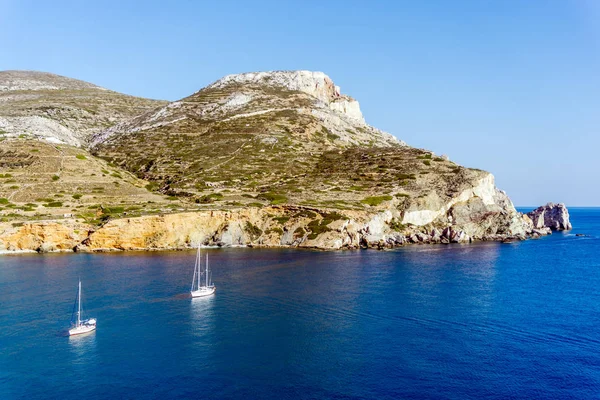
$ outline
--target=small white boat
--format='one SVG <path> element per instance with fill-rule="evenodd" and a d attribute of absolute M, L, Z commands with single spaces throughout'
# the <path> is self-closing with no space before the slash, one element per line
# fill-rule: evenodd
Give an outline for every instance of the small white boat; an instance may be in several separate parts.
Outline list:
<path fill-rule="evenodd" d="M 93 318 L 82 320 L 81 318 L 82 314 L 81 301 L 81 281 L 79 281 L 78 292 L 75 307 L 74 305 L 73 315 L 74 317 L 76 313 L 76 319 L 73 321 L 72 319 L 72 327 L 69 331 L 69 335 L 71 336 L 90 332 L 95 330 L 97 321 L 95 318 Z"/>
<path fill-rule="evenodd" d="M 192 297 L 202 297 L 209 296 L 215 293 L 216 289 L 215 285 L 211 281 L 210 277 L 210 273 L 208 263 L 208 253 L 206 256 L 205 270 L 203 271 L 201 267 L 201 256 L 200 247 L 198 247 L 195 263 L 194 272 L 192 283 L 191 292 Z"/>

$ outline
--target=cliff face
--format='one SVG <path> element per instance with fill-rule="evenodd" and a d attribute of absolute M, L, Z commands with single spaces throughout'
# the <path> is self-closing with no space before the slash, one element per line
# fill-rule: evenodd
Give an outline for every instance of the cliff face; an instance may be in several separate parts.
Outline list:
<path fill-rule="evenodd" d="M 247 86 L 256 85 L 279 87 L 283 87 L 292 91 L 299 91 L 307 94 L 319 100 L 329 106 L 329 108 L 339 113 L 360 123 L 365 124 L 358 101 L 346 95 L 342 95 L 340 87 L 335 85 L 331 79 L 324 72 L 302 71 L 272 71 L 266 72 L 248 73 L 229 75 L 208 86 L 208 88 L 224 88 L 228 86 L 235 85 Z"/>
<path fill-rule="evenodd" d="M 6 223 L 0 223 L 0 252 L 11 251 L 36 251 L 40 252 L 63 251 L 71 251 L 82 241 L 87 237 L 90 227 L 91 226 L 70 220 L 72 221 L 52 221 L 37 223 L 26 223 L 22 225 L 16 226 Z"/>
<path fill-rule="evenodd" d="M 549 228 L 552 230 L 571 230 L 572 226 L 570 222 L 570 217 L 567 209 L 565 205 L 561 203 L 557 204 L 549 203 L 538 208 L 527 214 L 527 215 L 531 220 L 533 228 L 537 229 L 544 228 Z"/>
<path fill-rule="evenodd" d="M 0 224 L 0 251 L 82 251 L 87 252 L 106 251 L 186 249 L 200 245 L 215 246 L 293 247 L 332 250 L 364 247 L 383 248 L 413 243 L 435 243 L 468 242 L 475 240 L 496 240 L 525 234 L 519 215 L 515 213 L 511 222 L 499 218 L 474 196 L 468 201 L 449 208 L 450 213 L 457 222 L 453 224 L 439 221 L 420 226 L 397 224 L 401 214 L 393 208 L 377 212 L 355 211 L 338 212 L 287 206 L 243 209 L 230 211 L 206 211 L 114 219 L 99 227 L 71 220 L 62 222 L 28 223 L 16 227 L 9 224 Z"/>

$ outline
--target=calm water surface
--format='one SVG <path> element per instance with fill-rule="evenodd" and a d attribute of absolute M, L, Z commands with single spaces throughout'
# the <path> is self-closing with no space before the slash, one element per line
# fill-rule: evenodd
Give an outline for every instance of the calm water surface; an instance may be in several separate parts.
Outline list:
<path fill-rule="evenodd" d="M 512 244 L 483 243 L 474 245 L 414 246 L 386 252 L 370 251 L 319 252 L 279 250 L 223 249 L 209 250 L 218 291 L 213 298 L 192 300 L 188 297 L 195 252 L 0 256 L 0 399 L 139 399 L 212 398 L 393 399 L 403 398 L 494 399 L 519 398 L 600 398 L 600 209 L 572 209 L 573 232 Z M 66 338 L 78 277 L 83 281 L 85 308 L 89 316 L 98 317 L 98 331 L 86 336 Z M 576 237 L 573 233 L 587 233 L 591 237 Z"/>

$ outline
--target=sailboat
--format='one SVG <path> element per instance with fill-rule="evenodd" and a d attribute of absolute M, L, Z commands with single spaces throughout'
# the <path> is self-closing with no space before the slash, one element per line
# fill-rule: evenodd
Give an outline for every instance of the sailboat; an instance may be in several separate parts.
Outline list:
<path fill-rule="evenodd" d="M 82 312 L 81 303 L 81 296 L 82 292 L 81 287 L 81 280 L 79 281 L 78 291 L 75 306 L 74 304 L 73 317 L 76 313 L 76 318 L 73 322 L 72 318 L 72 328 L 68 330 L 70 336 L 81 334 L 93 331 L 96 329 L 96 319 L 92 318 L 84 320 L 81 319 Z"/>
<path fill-rule="evenodd" d="M 194 269 L 194 273 L 192 282 L 191 293 L 192 297 L 202 297 L 211 295 L 215 293 L 216 288 L 212 282 L 210 282 L 210 275 L 208 263 L 208 252 L 206 256 L 205 270 L 203 272 L 201 265 L 201 255 L 200 248 L 199 246 L 197 251 Z"/>

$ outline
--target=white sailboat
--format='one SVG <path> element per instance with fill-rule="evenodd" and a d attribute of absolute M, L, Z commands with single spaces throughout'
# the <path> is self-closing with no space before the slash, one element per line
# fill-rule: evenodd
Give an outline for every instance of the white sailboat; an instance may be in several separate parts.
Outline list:
<path fill-rule="evenodd" d="M 215 285 L 211 282 L 208 261 L 208 252 L 206 256 L 205 270 L 203 272 L 201 265 L 201 256 L 200 247 L 198 247 L 195 263 L 194 272 L 192 283 L 191 292 L 192 297 L 203 297 L 211 295 L 215 293 L 216 289 Z"/>
<path fill-rule="evenodd" d="M 74 307 L 73 315 L 77 314 L 75 321 L 72 321 L 72 328 L 68 330 L 70 336 L 81 334 L 93 331 L 96 329 L 96 319 L 92 318 L 84 320 L 81 319 L 82 314 L 81 301 L 81 293 L 82 295 L 81 286 L 81 279 L 79 282 L 76 304 Z M 76 311 L 74 310 L 76 305 Z"/>

